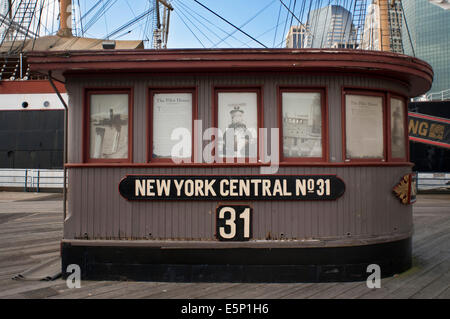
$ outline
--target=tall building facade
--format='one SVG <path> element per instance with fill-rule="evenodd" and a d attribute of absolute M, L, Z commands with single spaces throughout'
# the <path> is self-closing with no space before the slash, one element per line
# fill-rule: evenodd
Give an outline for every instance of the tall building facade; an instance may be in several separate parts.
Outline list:
<path fill-rule="evenodd" d="M 0 3 L 0 13 L 5 16 L 7 15 L 9 6 L 8 1 L 9 0 L 1 0 Z"/>
<path fill-rule="evenodd" d="M 303 25 L 300 25 L 296 26 L 292 26 L 290 29 L 288 34 L 286 38 L 286 47 L 289 48 L 304 48 L 306 39 L 307 32 L 307 28 Z"/>
<path fill-rule="evenodd" d="M 4 17 L 7 17 L 9 13 L 9 5 L 8 0 L 0 0 L 0 16 L 1 14 L 0 21 L 0 39 L 3 39 L 7 30 L 6 24 L 4 22 Z"/>
<path fill-rule="evenodd" d="M 382 50 L 381 35 L 381 15 L 379 1 L 375 0 L 368 6 L 365 20 L 363 36 L 361 44 L 361 48 L 365 50 Z M 388 10 L 389 40 L 389 51 L 397 53 L 404 53 L 402 38 L 403 14 L 402 8 L 400 0 L 396 0 L 389 3 Z"/>
<path fill-rule="evenodd" d="M 450 11 L 435 5 L 426 0 L 403 0 L 403 7 L 410 35 L 411 41 L 410 42 L 406 26 L 402 26 L 403 43 L 406 54 L 413 55 L 413 47 L 417 57 L 431 64 L 434 71 L 434 80 L 432 88 L 428 93 L 435 93 L 450 89 Z"/>
<path fill-rule="evenodd" d="M 429 0 L 429 2 L 436 5 L 441 7 L 442 8 L 446 10 L 450 10 L 450 1 L 448 0 Z"/>
<path fill-rule="evenodd" d="M 373 3 L 368 6 L 368 9 L 366 14 L 364 27 L 363 38 L 361 44 L 361 48 L 364 50 L 381 50 L 380 17 L 380 12 L 378 4 Z"/>
<path fill-rule="evenodd" d="M 401 0 L 396 0 L 392 2 L 392 5 L 388 9 L 388 13 L 390 29 L 390 47 L 392 52 L 399 53 L 404 53 L 403 44 L 402 32 L 403 20 L 403 12 L 401 2 Z"/>
<path fill-rule="evenodd" d="M 307 27 L 308 32 L 305 41 L 305 47 L 312 48 L 330 48 L 334 47 L 341 48 L 356 48 L 356 29 L 353 23 L 353 18 L 351 12 L 341 6 L 335 5 L 331 5 L 311 11 L 308 16 Z"/>

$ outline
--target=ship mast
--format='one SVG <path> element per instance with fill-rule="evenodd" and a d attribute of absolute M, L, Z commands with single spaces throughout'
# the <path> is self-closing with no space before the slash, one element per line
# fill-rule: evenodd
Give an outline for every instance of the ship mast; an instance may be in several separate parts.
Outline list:
<path fill-rule="evenodd" d="M 172 5 L 168 1 L 162 0 L 155 0 L 155 4 L 156 24 L 154 27 L 153 42 L 153 47 L 156 49 L 162 49 L 160 48 L 167 49 L 167 44 L 169 31 L 170 17 L 170 13 L 173 9 Z M 162 6 L 162 13 L 163 17 L 161 18 L 160 3 Z"/>
<path fill-rule="evenodd" d="M 390 0 L 379 0 L 380 16 L 380 24 L 381 46 L 381 50 L 384 51 L 391 51 L 390 44 L 390 35 L 389 14 L 389 4 Z"/>
<path fill-rule="evenodd" d="M 392 9 L 396 9 L 396 2 L 401 5 L 401 0 L 375 0 L 374 3 L 378 2 L 380 13 L 380 33 L 381 47 L 381 51 L 393 51 L 391 44 L 391 40 L 392 30 L 393 26 L 391 25 L 390 12 Z"/>
<path fill-rule="evenodd" d="M 72 18 L 71 20 L 72 12 L 72 1 L 70 0 L 59 0 L 60 6 L 60 28 L 57 34 L 58 36 L 63 37 L 71 37 L 73 36 L 72 31 Z"/>

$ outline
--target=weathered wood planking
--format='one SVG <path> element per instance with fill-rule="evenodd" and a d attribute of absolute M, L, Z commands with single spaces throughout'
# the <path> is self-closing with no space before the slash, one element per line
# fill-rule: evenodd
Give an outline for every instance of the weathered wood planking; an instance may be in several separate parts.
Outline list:
<path fill-rule="evenodd" d="M 213 87 L 262 86 L 263 112 L 263 128 L 278 128 L 278 87 L 327 87 L 329 151 L 330 163 L 343 163 L 341 116 L 342 87 L 359 87 L 388 90 L 407 95 L 408 88 L 398 81 L 357 75 L 308 75 L 263 73 L 265 74 L 235 76 L 223 74 L 178 75 L 173 77 L 134 77 L 113 78 L 100 75 L 86 79 L 67 77 L 67 87 L 70 98 L 69 121 L 69 163 L 83 163 L 83 93 L 85 88 L 134 87 L 133 124 L 133 163 L 146 163 L 148 118 L 147 109 L 149 88 L 182 87 L 196 87 L 198 91 L 198 119 L 202 120 L 204 129 L 213 127 Z M 69 215 L 64 228 L 64 239 L 82 238 L 99 239 L 145 239 L 214 240 L 214 212 L 217 202 L 164 202 L 152 203 L 128 202 L 121 198 L 117 190 L 118 183 L 127 174 L 168 174 L 187 175 L 200 174 L 247 175 L 260 173 L 259 167 L 203 168 L 70 168 Z M 254 227 L 255 239 L 264 239 L 270 234 L 274 238 L 301 239 L 317 238 L 322 239 L 343 238 L 350 239 L 358 237 L 375 239 L 379 236 L 405 236 L 411 229 L 411 208 L 401 206 L 390 191 L 403 175 L 410 172 L 410 167 L 356 167 L 348 168 L 304 167 L 282 167 L 278 174 L 337 174 L 345 181 L 347 188 L 343 198 L 339 199 L 337 207 L 332 203 L 253 202 L 255 212 Z M 392 214 L 396 210 L 404 213 Z"/>
<path fill-rule="evenodd" d="M 216 298 L 220 299 L 233 298 L 285 298 L 289 299 L 300 298 L 450 298 L 450 232 L 450 196 L 446 195 L 439 196 L 421 195 L 414 208 L 413 269 L 394 277 L 383 279 L 381 289 L 369 290 L 364 282 L 346 283 L 297 284 L 293 283 L 287 284 L 192 283 L 104 282 L 84 281 L 81 289 L 68 289 L 65 282 L 61 279 L 50 282 L 27 282 L 10 280 L 11 277 L 37 264 L 50 254 L 59 252 L 59 238 L 62 238 L 62 213 L 54 207 L 61 207 L 60 202 L 41 202 L 25 207 L 19 202 L 1 202 L 0 213 L 20 214 L 24 212 L 34 212 L 19 218 L 13 218 L 0 225 L 0 233 L 8 244 L 0 247 L 0 298 Z M 54 229 L 47 226 L 59 222 L 59 235 L 55 235 Z M 46 204 L 48 211 L 44 211 Z"/>
<path fill-rule="evenodd" d="M 405 167 L 351 167 L 319 168 L 283 167 L 279 169 L 280 174 L 302 175 L 320 171 L 320 174 L 336 174 L 346 182 L 346 192 L 340 199 L 330 202 L 284 202 L 258 201 L 250 202 L 254 209 L 253 235 L 255 239 L 266 239 L 269 233 L 272 238 L 280 238 L 282 233 L 286 239 L 345 239 L 372 238 L 397 235 L 407 237 L 412 230 L 411 208 L 401 204 L 399 200 L 392 195 L 392 187 L 397 184 L 402 176 L 411 170 Z M 67 239 L 87 238 L 92 239 L 159 239 L 214 240 L 215 226 L 214 212 L 218 203 L 214 201 L 165 201 L 150 203 L 145 201 L 128 202 L 120 196 L 117 189 L 120 181 L 126 174 L 163 174 L 192 175 L 205 173 L 203 168 L 171 168 L 169 172 L 158 168 L 154 169 L 133 168 L 125 169 L 103 168 L 74 168 L 70 170 L 69 177 L 73 182 L 70 190 L 74 198 L 69 206 L 69 216 L 65 223 L 64 236 Z M 214 174 L 227 175 L 258 174 L 259 168 L 221 168 Z M 98 185 L 92 192 L 88 185 Z M 102 191 L 97 194 L 96 189 Z"/>

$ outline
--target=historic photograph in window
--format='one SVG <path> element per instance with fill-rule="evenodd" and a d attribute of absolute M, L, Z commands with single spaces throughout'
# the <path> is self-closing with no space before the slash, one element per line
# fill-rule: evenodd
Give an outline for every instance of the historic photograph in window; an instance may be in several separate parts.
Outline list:
<path fill-rule="evenodd" d="M 347 94 L 345 99 L 346 145 L 346 159 L 384 159 L 383 128 L 383 98 L 380 96 L 354 95 Z"/>
<path fill-rule="evenodd" d="M 283 139 L 283 158 L 320 158 L 323 156 L 322 143 L 322 112 L 321 93 L 315 92 L 282 92 L 282 117 Z"/>
<path fill-rule="evenodd" d="M 390 108 L 391 116 L 390 120 L 391 124 L 391 158 L 400 158 L 404 159 L 406 156 L 405 128 L 405 108 L 404 101 L 398 98 L 391 98 L 390 103 Z"/>
<path fill-rule="evenodd" d="M 90 158 L 95 159 L 126 159 L 129 157 L 128 150 L 128 146 L 129 104 L 129 94 L 90 94 Z"/>
<path fill-rule="evenodd" d="M 172 139 L 172 134 L 177 129 L 182 129 L 187 133 L 182 139 L 188 143 L 183 151 L 183 155 L 177 156 L 190 158 L 192 153 L 192 141 L 193 101 L 193 93 L 172 93 L 157 93 L 153 94 L 153 124 L 152 122 L 153 131 L 152 158 L 156 159 L 158 158 L 165 159 L 172 158 L 172 150 L 175 144 L 180 143 L 180 137 L 177 136 Z"/>
<path fill-rule="evenodd" d="M 218 108 L 217 112 L 218 120 L 218 127 L 219 131 L 222 135 L 217 146 L 220 158 L 257 158 L 258 132 L 258 94 L 255 92 L 218 92 Z"/>

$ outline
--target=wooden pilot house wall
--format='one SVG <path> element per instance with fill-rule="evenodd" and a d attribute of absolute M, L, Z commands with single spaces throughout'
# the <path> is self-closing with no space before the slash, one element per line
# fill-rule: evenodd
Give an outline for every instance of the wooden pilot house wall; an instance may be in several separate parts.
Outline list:
<path fill-rule="evenodd" d="M 143 265 L 143 270 L 170 264 L 191 269 L 177 274 L 184 280 L 259 280 L 248 269 L 263 267 L 275 281 L 327 279 L 326 267 L 337 264 L 336 280 L 349 280 L 360 277 L 364 265 L 379 262 L 386 266 L 384 275 L 409 268 L 411 258 L 411 240 L 413 225 L 411 203 L 414 199 L 414 178 L 409 161 L 407 127 L 407 100 L 428 90 L 433 75 L 430 66 L 418 59 L 389 53 L 342 50 L 179 50 L 159 51 L 75 52 L 69 56 L 34 53 L 30 60 L 35 70 L 48 70 L 65 82 L 69 97 L 68 192 L 68 212 L 64 222 L 63 263 L 81 261 L 88 265 L 84 270 L 94 277 L 104 271 L 107 263 L 98 250 L 116 255 L 118 250 L 130 258 L 112 258 L 111 278 L 116 278 L 122 271 L 133 274 L 131 264 Z M 166 268 L 157 275 L 141 275 L 146 279 L 173 279 L 177 271 Z M 276 265 L 292 276 L 275 276 Z M 308 273 L 309 266 L 322 269 L 313 275 L 291 275 Z M 277 171 L 270 173 L 271 160 L 279 162 Z M 219 266 L 236 276 L 219 275 Z M 326 260 L 306 255 L 316 253 Z M 362 256 L 352 261 L 349 254 Z M 173 163 L 174 151 L 179 162 Z M 233 135 L 225 134 L 232 127 Z"/>

